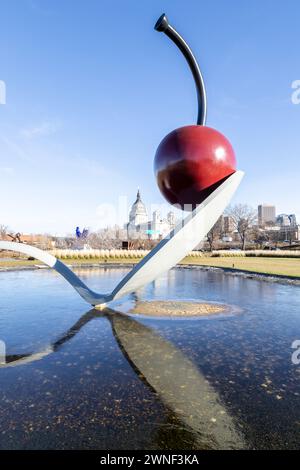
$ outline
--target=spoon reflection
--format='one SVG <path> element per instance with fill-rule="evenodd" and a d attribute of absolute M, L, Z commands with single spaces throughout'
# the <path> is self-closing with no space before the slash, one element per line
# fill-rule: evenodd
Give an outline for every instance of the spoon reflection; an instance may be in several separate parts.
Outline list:
<path fill-rule="evenodd" d="M 153 329 L 126 315 L 111 309 L 107 308 L 101 311 L 93 309 L 84 314 L 72 327 L 54 342 L 41 352 L 20 356 L 16 355 L 6 356 L 7 363 L 1 367 L 21 366 L 44 358 L 48 355 L 59 350 L 65 343 L 69 341 L 89 322 L 98 318 L 105 318 L 110 322 L 114 336 L 123 354 L 139 378 L 151 388 L 159 397 L 166 407 L 172 411 L 187 430 L 191 432 L 199 449 L 231 449 L 246 448 L 245 443 L 233 419 L 222 402 L 217 392 L 208 382 L 196 365 L 179 349 L 169 341 L 163 338 Z"/>

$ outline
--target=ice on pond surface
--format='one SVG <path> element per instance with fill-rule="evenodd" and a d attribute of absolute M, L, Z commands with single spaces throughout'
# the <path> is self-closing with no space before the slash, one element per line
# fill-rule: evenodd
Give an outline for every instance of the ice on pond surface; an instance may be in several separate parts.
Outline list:
<path fill-rule="evenodd" d="M 135 294 L 116 302 L 104 311 L 86 310 L 86 305 L 60 277 L 50 270 L 0 273 L 0 340 L 5 346 L 5 360 L 0 365 L 0 449 L 6 448 L 169 449 L 252 448 L 299 448 L 300 426 L 300 366 L 292 363 L 292 343 L 299 338 L 300 287 L 230 276 L 220 272 L 186 269 L 175 269 Z M 144 304 L 158 305 L 170 300 L 177 305 L 185 301 L 229 306 L 237 311 L 238 315 L 211 315 L 192 318 L 160 318 L 126 314 Z M 103 286 L 103 290 L 109 290 L 126 272 L 125 268 L 78 269 L 78 274 L 93 288 Z"/>

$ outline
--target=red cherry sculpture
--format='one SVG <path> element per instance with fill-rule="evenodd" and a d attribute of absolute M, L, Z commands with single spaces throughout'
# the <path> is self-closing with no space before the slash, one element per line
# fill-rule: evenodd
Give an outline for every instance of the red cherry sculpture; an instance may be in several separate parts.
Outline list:
<path fill-rule="evenodd" d="M 189 65 L 195 81 L 198 99 L 198 114 L 197 125 L 192 125 L 176 129 L 165 137 L 159 146 L 155 156 L 154 167 L 158 185 L 160 190 L 169 203 L 180 205 L 182 209 L 192 210 L 196 205 L 201 203 L 211 193 L 228 177 L 236 171 L 236 161 L 234 151 L 229 141 L 220 132 L 205 126 L 206 118 L 206 95 L 204 82 L 197 62 L 190 48 L 180 35 L 169 23 L 164 13 L 158 20 L 155 26 L 156 30 L 165 33 L 178 47 L 185 57 Z"/>
<path fill-rule="evenodd" d="M 183 208 L 188 205 L 192 208 L 197 204 L 199 204 L 225 179 L 236 171 L 236 161 L 234 151 L 229 141 L 219 132 L 209 127 L 197 125 L 192 125 L 177 129 L 173 131 L 165 137 L 159 146 L 155 156 L 154 164 L 154 168 L 159 188 L 161 192 L 169 203 L 179 205 Z"/>

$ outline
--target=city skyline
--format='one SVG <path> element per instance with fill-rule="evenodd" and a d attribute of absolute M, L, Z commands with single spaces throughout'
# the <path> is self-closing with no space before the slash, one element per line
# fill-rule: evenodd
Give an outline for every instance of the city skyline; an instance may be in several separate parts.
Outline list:
<path fill-rule="evenodd" d="M 296 194 L 300 166 L 298 136 L 300 108 L 292 98 L 295 91 L 292 87 L 300 73 L 295 51 L 291 45 L 298 43 L 298 21 L 300 6 L 296 0 L 289 0 L 283 4 L 256 0 L 246 5 L 237 5 L 234 0 L 225 3 L 218 0 L 212 5 L 191 1 L 187 12 L 185 4 L 176 0 L 172 2 L 154 0 L 151 4 L 141 5 L 138 1 L 102 3 L 91 1 L 88 7 L 81 3 L 36 0 L 19 3 L 14 0 L 1 6 L 2 26 L 0 33 L 1 68 L 0 79 L 5 85 L 6 103 L 0 105 L 0 198 L 6 202 L 0 213 L 0 223 L 25 233 L 70 233 L 76 225 L 94 227 L 99 226 L 99 206 L 105 204 L 117 206 L 119 197 L 126 196 L 130 204 L 139 185 L 146 200 L 155 206 L 165 203 L 157 187 L 153 172 L 153 158 L 161 140 L 171 129 L 196 122 L 195 90 L 188 68 L 174 47 L 153 30 L 154 22 L 163 11 L 189 42 L 203 70 L 208 96 L 208 125 L 218 129 L 228 137 L 235 149 L 239 168 L 246 174 L 233 203 L 246 203 L 256 208 L 261 201 L 271 201 L 281 214 L 294 212 L 300 220 L 300 204 Z"/>
<path fill-rule="evenodd" d="M 116 207 L 110 204 L 106 203 L 99 207 L 98 210 L 101 215 L 102 224 L 95 228 L 85 224 L 73 225 L 69 231 L 64 233 L 53 232 L 31 231 L 20 231 L 23 235 L 38 234 L 47 234 L 55 236 L 69 236 L 75 233 L 76 228 L 86 229 L 90 232 L 96 232 L 99 230 L 116 227 L 123 230 L 130 224 L 132 217 L 132 211 L 139 197 L 144 210 L 144 214 L 141 220 L 136 219 L 133 225 L 138 225 L 145 226 L 148 230 L 156 217 L 160 218 L 162 222 L 168 221 L 170 213 L 174 219 L 171 225 L 179 223 L 187 216 L 188 212 L 180 210 L 164 202 L 160 204 L 151 204 L 143 198 L 141 189 L 138 186 L 136 195 L 130 200 L 126 197 L 121 197 Z M 257 216 L 256 225 L 262 227 L 272 224 L 277 225 L 286 225 L 293 224 L 299 226 L 299 220 L 294 210 L 283 211 L 279 211 L 274 204 L 266 203 L 261 203 L 254 207 L 246 203 L 240 203 L 247 206 L 255 212 L 257 212 Z M 239 202 L 230 205 L 221 217 L 230 218 L 229 211 L 239 204 Z M 12 227 L 6 225 L 8 233 L 15 233 L 20 232 Z M 267 212 L 260 212 L 260 208 L 267 208 Z M 165 227 L 163 231 L 165 236 L 169 231 Z M 270 214 L 270 208 L 274 216 L 272 217 L 265 216 Z M 284 222 L 289 218 L 289 223 Z"/>

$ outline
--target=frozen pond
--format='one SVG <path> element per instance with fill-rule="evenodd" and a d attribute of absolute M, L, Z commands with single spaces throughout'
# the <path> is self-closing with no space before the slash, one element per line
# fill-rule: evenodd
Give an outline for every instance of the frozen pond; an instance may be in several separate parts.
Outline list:
<path fill-rule="evenodd" d="M 0 272 L 0 342 L 6 349 L 5 364 L 0 365 L 0 449 L 199 449 L 222 448 L 300 448 L 300 366 L 292 363 L 292 343 L 300 338 L 300 287 L 231 276 L 220 272 L 185 269 L 175 269 L 134 295 L 110 305 L 111 310 L 99 311 L 91 310 L 64 280 L 51 270 Z M 139 300 L 165 300 L 181 300 L 213 301 L 232 306 L 232 314 L 188 319 L 151 318 L 123 315 Z M 91 288 L 102 292 L 111 290 L 127 269 L 109 268 L 76 270 Z"/>

